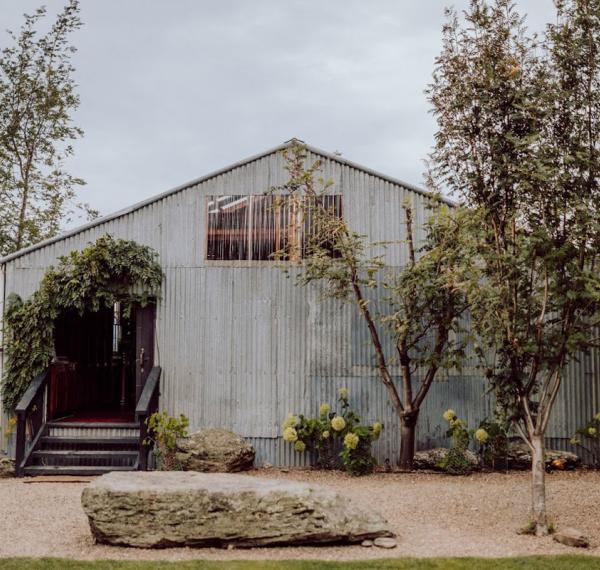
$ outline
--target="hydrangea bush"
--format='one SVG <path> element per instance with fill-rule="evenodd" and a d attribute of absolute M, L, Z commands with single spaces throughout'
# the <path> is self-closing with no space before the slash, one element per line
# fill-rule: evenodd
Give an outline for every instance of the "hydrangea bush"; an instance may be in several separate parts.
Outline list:
<path fill-rule="evenodd" d="M 450 409 L 443 413 L 443 418 L 448 422 L 449 428 L 446 435 L 453 440 L 449 451 L 445 458 L 439 463 L 439 467 L 452 474 L 464 474 L 470 471 L 472 467 L 465 454 L 472 440 L 484 466 L 494 469 L 498 466 L 500 459 L 506 461 L 507 451 L 507 430 L 498 422 L 486 419 L 482 421 L 477 429 L 469 429 L 466 421 L 459 418 L 454 410 Z"/>
<path fill-rule="evenodd" d="M 341 388 L 338 392 L 340 408 L 339 412 L 332 410 L 330 404 L 326 403 L 321 404 L 318 418 L 308 418 L 302 415 L 289 414 L 282 426 L 282 434 L 285 441 L 293 445 L 295 450 L 300 453 L 310 450 L 316 452 L 319 467 L 329 469 L 336 467 L 336 451 L 341 443 L 342 451 L 338 454 L 346 471 L 353 475 L 362 475 L 372 472 L 377 462 L 371 453 L 372 442 L 380 437 L 383 426 L 379 421 L 370 426 L 362 425 L 359 417 L 349 406 L 347 388 Z"/>

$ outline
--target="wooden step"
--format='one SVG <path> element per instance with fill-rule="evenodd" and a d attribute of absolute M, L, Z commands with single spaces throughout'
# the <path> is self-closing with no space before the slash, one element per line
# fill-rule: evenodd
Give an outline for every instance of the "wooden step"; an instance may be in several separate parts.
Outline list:
<path fill-rule="evenodd" d="M 104 422 L 47 422 L 47 426 L 53 428 L 59 428 L 63 429 L 78 428 L 89 429 L 89 430 L 102 428 L 111 429 L 139 429 L 140 426 L 138 422 L 118 422 L 112 423 Z"/>
<path fill-rule="evenodd" d="M 84 445 L 86 444 L 97 445 L 128 445 L 135 446 L 139 445 L 139 438 L 135 437 L 96 437 L 74 436 L 43 436 L 40 441 L 44 444 Z"/>
<path fill-rule="evenodd" d="M 113 471 L 132 471 L 137 469 L 137 465 L 129 466 L 45 466 L 25 466 L 24 471 L 25 475 L 33 476 L 44 475 L 101 475 Z"/>
<path fill-rule="evenodd" d="M 134 458 L 138 455 L 138 451 L 120 450 L 37 450 L 32 453 L 32 457 L 50 457 L 59 458 L 63 457 L 74 458 L 106 458 L 117 457 L 120 459 L 129 457 Z"/>

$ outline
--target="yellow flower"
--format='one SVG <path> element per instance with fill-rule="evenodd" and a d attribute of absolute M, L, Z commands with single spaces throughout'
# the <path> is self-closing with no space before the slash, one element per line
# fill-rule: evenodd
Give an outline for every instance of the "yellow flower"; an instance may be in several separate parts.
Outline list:
<path fill-rule="evenodd" d="M 597 431 L 596 428 L 592 427 L 589 427 L 587 431 L 589 436 L 595 436 L 597 435 Z"/>
<path fill-rule="evenodd" d="M 600 412 L 599 412 L 594 415 L 594 419 L 597 421 L 600 421 Z"/>
<path fill-rule="evenodd" d="M 283 434 L 283 439 L 288 442 L 292 443 L 297 441 L 298 438 L 296 430 L 292 427 L 288 427 L 284 429 Z"/>
<path fill-rule="evenodd" d="M 379 438 L 380 435 L 383 428 L 383 425 L 379 422 L 375 422 L 372 427 L 373 434 L 376 439 Z"/>
<path fill-rule="evenodd" d="M 348 397 L 348 392 L 347 388 L 343 387 L 344 388 L 340 388 L 338 394 L 339 392 L 339 397 L 342 399 L 347 399 Z"/>
<path fill-rule="evenodd" d="M 283 423 L 283 428 L 284 430 L 289 427 L 293 427 L 297 423 L 297 419 L 295 415 L 291 413 L 289 413 L 285 421 Z"/>
<path fill-rule="evenodd" d="M 444 412 L 443 417 L 447 422 L 451 422 L 457 418 L 456 414 L 453 409 L 449 409 Z"/>
<path fill-rule="evenodd" d="M 331 427 L 336 431 L 341 431 L 345 428 L 346 424 L 346 423 L 343 417 L 339 416 L 335 416 L 331 421 Z"/>
<path fill-rule="evenodd" d="M 319 410 L 321 416 L 326 416 L 330 411 L 330 405 L 327 403 L 322 403 Z"/>
<path fill-rule="evenodd" d="M 328 439 L 330 437 L 330 433 L 329 431 L 325 431 L 321 434 L 321 438 L 324 439 Z"/>
<path fill-rule="evenodd" d="M 16 425 L 17 421 L 17 418 L 14 416 L 10 418 L 8 422 L 9 425 L 12 426 Z"/>
<path fill-rule="evenodd" d="M 573 445 L 579 445 L 581 443 L 579 439 L 575 437 L 574 437 L 570 439 L 570 443 Z"/>
<path fill-rule="evenodd" d="M 346 435 L 344 439 L 344 444 L 348 449 L 352 449 L 353 450 L 357 448 L 359 441 L 359 436 L 356 434 L 351 432 L 347 434 Z"/>
<path fill-rule="evenodd" d="M 306 445 L 303 441 L 299 440 L 297 442 L 296 440 L 294 447 L 296 451 L 301 453 L 305 451 L 306 449 Z"/>
<path fill-rule="evenodd" d="M 478 442 L 483 444 L 487 442 L 489 438 L 489 436 L 488 432 L 484 429 L 480 428 L 475 431 L 474 436 L 475 438 Z"/>

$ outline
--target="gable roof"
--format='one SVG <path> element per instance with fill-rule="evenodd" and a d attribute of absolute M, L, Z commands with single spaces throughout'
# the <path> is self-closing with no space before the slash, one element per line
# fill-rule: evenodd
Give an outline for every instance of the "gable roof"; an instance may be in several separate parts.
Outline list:
<path fill-rule="evenodd" d="M 290 147 L 296 143 L 302 144 L 308 151 L 323 158 L 331 160 L 400 186 L 424 196 L 431 196 L 431 193 L 419 187 L 384 174 L 346 159 L 339 155 L 322 150 L 295 138 L 293 138 L 277 146 L 190 181 L 110 214 L 98 218 L 92 221 L 30 246 L 21 249 L 0 259 L 0 264 L 4 264 L 23 255 L 70 237 L 86 230 L 131 213 L 155 202 L 230 171 Z M 456 205 L 450 200 L 442 196 L 443 201 L 449 205 Z"/>

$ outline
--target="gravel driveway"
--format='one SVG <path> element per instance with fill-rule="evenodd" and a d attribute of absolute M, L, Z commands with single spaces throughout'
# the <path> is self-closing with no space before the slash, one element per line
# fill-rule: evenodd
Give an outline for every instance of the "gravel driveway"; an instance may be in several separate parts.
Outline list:
<path fill-rule="evenodd" d="M 258 548 L 250 550 L 190 549 L 143 550 L 95 545 L 89 531 L 86 518 L 80 506 L 80 496 L 85 483 L 25 483 L 21 480 L 0 480 L 0 556 L 65 557 L 80 559 L 157 559 L 180 560 L 197 558 L 210 559 L 315 559 L 332 560 L 403 556 L 486 556 L 495 557 L 534 554 L 566 554 L 577 550 L 557 544 L 550 538 L 539 539 L 514 533 L 528 521 L 529 497 L 529 473 L 479 474 L 466 477 L 454 477 L 431 474 L 378 474 L 361 478 L 352 478 L 339 473 L 263 470 L 248 474 L 311 482 L 331 486 L 358 502 L 379 510 L 388 520 L 398 535 L 399 545 L 392 551 L 357 546 L 331 547 Z M 588 553 L 600 555 L 600 472 L 581 472 L 549 474 L 547 481 L 551 514 L 558 527 L 573 526 L 585 531 L 593 543 Z"/>

